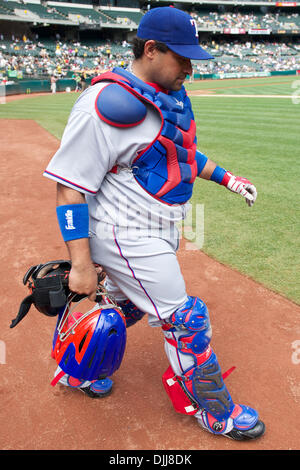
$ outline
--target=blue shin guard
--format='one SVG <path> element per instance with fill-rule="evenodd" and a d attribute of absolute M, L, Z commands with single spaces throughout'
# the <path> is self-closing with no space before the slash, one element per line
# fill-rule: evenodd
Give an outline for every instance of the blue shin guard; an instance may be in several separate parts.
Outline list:
<path fill-rule="evenodd" d="M 182 390 L 190 400 L 193 406 L 197 411 L 193 413 L 202 427 L 215 434 L 222 434 L 237 440 L 258 438 L 264 431 L 264 424 L 258 418 L 257 410 L 241 405 L 235 405 L 225 385 L 221 370 L 216 355 L 210 346 L 211 336 L 211 328 L 208 311 L 205 303 L 196 297 L 189 297 L 186 303 L 172 314 L 167 324 L 163 326 L 166 343 L 166 351 L 172 368 L 174 372 L 174 379 L 178 381 Z"/>
<path fill-rule="evenodd" d="M 177 353 L 182 357 L 180 362 L 182 371 L 181 373 L 182 385 L 185 390 L 201 408 L 205 409 L 219 419 L 226 419 L 230 414 L 234 408 L 234 404 L 225 385 L 217 358 L 210 346 L 211 336 L 211 328 L 208 310 L 204 302 L 197 298 L 189 297 L 189 299 L 183 307 L 174 312 L 170 319 L 171 327 L 169 330 L 172 336 L 172 341 L 173 345 L 175 339 Z"/>

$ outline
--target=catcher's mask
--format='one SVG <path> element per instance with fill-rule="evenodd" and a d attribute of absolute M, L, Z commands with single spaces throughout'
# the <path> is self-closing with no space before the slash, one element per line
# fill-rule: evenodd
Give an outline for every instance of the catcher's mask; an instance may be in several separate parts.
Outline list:
<path fill-rule="evenodd" d="M 69 275 L 71 268 L 71 261 L 67 260 L 56 260 L 30 267 L 24 276 L 23 280 L 23 284 L 28 286 L 30 293 L 21 303 L 17 316 L 11 323 L 10 328 L 15 327 L 27 314 L 33 304 L 37 310 L 47 316 L 53 317 L 59 314 L 66 305 L 70 291 L 68 285 L 69 279 Z M 102 273 L 97 275 L 99 283 L 102 280 L 105 273 Z"/>
<path fill-rule="evenodd" d="M 48 316 L 56 316 L 62 308 L 66 305 L 69 292 L 68 283 L 68 278 L 71 267 L 71 262 L 67 260 L 57 260 L 55 261 L 51 261 L 44 264 L 40 264 L 30 267 L 23 278 L 23 284 L 26 285 L 31 293 L 21 303 L 17 317 L 12 322 L 10 326 L 12 328 L 16 326 L 27 314 L 32 304 L 35 306 L 38 311 Z"/>
<path fill-rule="evenodd" d="M 115 303 L 99 304 L 102 300 L 102 294 L 98 292 L 95 305 L 84 313 L 86 309 L 81 306 L 79 309 L 79 304 L 85 301 L 90 308 L 90 302 L 87 297 L 82 298 L 78 301 L 78 296 L 70 296 L 70 297 L 58 325 L 58 333 L 54 349 L 54 356 L 57 363 L 64 372 L 80 380 L 94 380 L 112 375 L 120 366 L 124 354 L 126 342 L 126 325 L 124 315 L 120 309 Z M 77 304 L 70 307 L 73 302 Z"/>

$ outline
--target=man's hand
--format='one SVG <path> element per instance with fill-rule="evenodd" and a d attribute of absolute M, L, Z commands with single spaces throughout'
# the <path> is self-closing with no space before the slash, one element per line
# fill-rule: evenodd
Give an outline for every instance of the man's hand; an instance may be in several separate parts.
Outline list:
<path fill-rule="evenodd" d="M 245 178 L 232 175 L 228 170 L 224 176 L 221 184 L 227 187 L 231 191 L 242 195 L 245 199 L 249 207 L 253 205 L 256 200 L 257 196 L 257 191 L 255 186 L 249 181 Z"/>
<path fill-rule="evenodd" d="M 96 297 L 96 293 L 98 284 L 98 275 L 95 267 L 93 263 L 88 264 L 81 264 L 77 266 L 72 264 L 72 267 L 69 276 L 69 289 L 73 292 L 80 294 L 84 294 L 88 296 L 91 301 L 95 301 Z"/>

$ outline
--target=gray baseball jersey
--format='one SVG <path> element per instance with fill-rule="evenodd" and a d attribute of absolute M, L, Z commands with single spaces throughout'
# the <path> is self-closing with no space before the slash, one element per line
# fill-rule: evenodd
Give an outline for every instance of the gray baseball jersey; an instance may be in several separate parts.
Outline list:
<path fill-rule="evenodd" d="M 98 93 L 105 84 L 100 83 L 90 87 L 81 94 L 72 110 L 62 138 L 60 147 L 47 166 L 44 176 L 85 194 L 90 216 L 90 243 L 93 260 L 103 266 L 107 274 L 107 287 L 117 300 L 128 298 L 139 308 L 149 314 L 149 324 L 154 325 L 159 324 L 187 300 L 185 286 L 175 254 L 178 247 L 179 238 L 176 223 L 184 218 L 190 204 L 168 205 L 156 200 L 137 183 L 132 173 L 132 163 L 137 154 L 153 141 L 161 126 L 161 119 L 154 107 L 147 103 L 147 117 L 137 126 L 129 128 L 120 128 L 112 126 L 100 119 L 95 109 L 95 103 Z"/>

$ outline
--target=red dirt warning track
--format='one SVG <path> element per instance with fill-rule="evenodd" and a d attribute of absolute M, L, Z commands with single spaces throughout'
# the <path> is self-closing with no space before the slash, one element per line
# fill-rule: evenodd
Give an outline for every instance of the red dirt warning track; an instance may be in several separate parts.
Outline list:
<path fill-rule="evenodd" d="M 28 294 L 21 280 L 29 267 L 40 262 L 68 257 L 58 229 L 55 214 L 55 184 L 42 176 L 42 172 L 59 145 L 59 141 L 31 120 L 1 120 L 0 130 L 2 153 L 0 172 L 2 191 L 1 220 L 1 275 L 2 289 L 0 324 L 0 340 L 5 349 L 5 357 L 1 356 L 0 371 L 0 449 L 5 450 L 186 450 L 294 450 L 300 448 L 300 365 L 292 360 L 292 344 L 300 338 L 300 307 L 223 265 L 211 259 L 200 251 L 187 250 L 183 242 L 179 251 L 179 257 L 189 294 L 203 297 L 209 308 L 213 329 L 213 346 L 224 371 L 235 365 L 237 369 L 225 380 L 234 401 L 255 407 L 266 424 L 266 433 L 260 440 L 242 443 L 211 435 L 200 428 L 194 418 L 176 413 L 163 389 L 161 377 L 168 365 L 163 346 L 163 337 L 159 328 L 149 328 L 146 318 L 128 330 L 128 340 L 124 360 L 114 377 L 114 390 L 112 396 L 99 400 L 94 400 L 77 391 L 50 385 L 56 365 L 50 355 L 51 341 L 56 319 L 45 317 L 32 308 L 26 318 L 14 329 L 9 328 L 10 322 L 16 316 L 21 300 Z"/>

